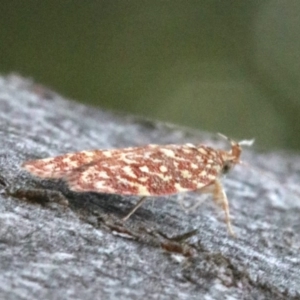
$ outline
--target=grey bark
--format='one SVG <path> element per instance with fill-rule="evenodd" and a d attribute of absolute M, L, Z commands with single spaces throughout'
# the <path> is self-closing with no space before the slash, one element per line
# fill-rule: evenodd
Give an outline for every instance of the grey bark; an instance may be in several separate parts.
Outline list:
<path fill-rule="evenodd" d="M 300 218 L 299 181 L 300 159 L 298 155 L 284 152 L 257 153 L 254 149 L 244 149 L 244 159 L 250 164 L 256 166 L 255 170 L 245 166 L 237 167 L 223 180 L 230 203 L 231 213 L 237 238 L 228 235 L 222 216 L 209 199 L 193 212 L 186 214 L 176 202 L 182 195 L 160 198 L 146 202 L 124 225 L 120 220 L 132 207 L 137 200 L 130 197 L 89 193 L 80 194 L 69 191 L 64 182 L 38 179 L 20 169 L 21 162 L 30 159 L 42 158 L 85 149 L 105 149 L 155 143 L 205 143 L 220 148 L 228 147 L 225 142 L 211 135 L 143 119 L 84 106 L 68 100 L 45 88 L 21 77 L 14 75 L 0 78 L 0 223 L 0 299 L 220 299 L 300 299 Z M 67 207 L 53 203 L 43 205 L 6 193 L 8 188 L 25 190 L 36 188 L 62 192 L 71 205 Z M 202 195 L 186 194 L 186 199 L 201 199 Z M 184 238 L 173 238 L 194 230 L 191 235 Z"/>

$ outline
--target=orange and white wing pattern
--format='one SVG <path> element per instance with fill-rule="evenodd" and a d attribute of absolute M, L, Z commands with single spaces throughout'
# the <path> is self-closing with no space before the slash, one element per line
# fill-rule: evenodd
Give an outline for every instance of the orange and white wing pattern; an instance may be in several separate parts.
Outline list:
<path fill-rule="evenodd" d="M 73 170 L 90 163 L 94 161 L 106 160 L 110 158 L 115 155 L 117 155 L 125 150 L 130 151 L 136 148 L 128 148 L 124 149 L 102 150 L 93 150 L 70 153 L 64 154 L 59 156 L 42 159 L 27 161 L 23 163 L 22 167 L 32 174 L 39 177 L 44 178 L 50 178 L 54 179 L 63 177 Z"/>
<path fill-rule="evenodd" d="M 95 161 L 72 172 L 64 178 L 72 191 L 83 192 L 92 191 L 94 192 L 144 196 L 159 196 L 175 194 L 180 192 L 197 190 L 213 181 L 219 174 L 222 169 L 222 158 L 217 156 L 215 151 L 210 148 L 202 146 L 198 147 L 187 145 L 150 145 L 143 147 L 137 148 L 133 151 L 124 151 L 107 159 Z"/>
<path fill-rule="evenodd" d="M 79 192 L 86 192 L 90 191 L 94 192 L 144 196 L 158 196 L 175 194 L 180 192 L 198 190 L 211 183 L 220 176 L 225 169 L 239 161 L 240 150 L 234 153 L 234 150 L 238 149 L 233 147 L 231 151 L 216 150 L 207 146 L 187 144 L 181 145 L 150 145 L 146 146 L 120 149 L 83 151 L 75 153 L 71 153 L 51 158 L 29 161 L 24 163 L 23 167 L 32 174 L 44 178 L 63 178 L 68 184 L 71 190 Z"/>

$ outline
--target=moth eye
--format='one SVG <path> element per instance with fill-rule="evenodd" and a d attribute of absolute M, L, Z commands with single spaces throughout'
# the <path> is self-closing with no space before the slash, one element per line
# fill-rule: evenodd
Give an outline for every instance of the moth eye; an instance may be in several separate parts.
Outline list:
<path fill-rule="evenodd" d="M 227 162 L 226 162 L 223 167 L 222 169 L 222 173 L 225 174 L 229 172 L 231 168 L 231 163 Z"/>

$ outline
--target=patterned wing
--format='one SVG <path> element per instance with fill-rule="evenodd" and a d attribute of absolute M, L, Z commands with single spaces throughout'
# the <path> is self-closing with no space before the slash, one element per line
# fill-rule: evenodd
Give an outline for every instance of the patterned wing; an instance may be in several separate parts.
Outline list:
<path fill-rule="evenodd" d="M 204 146 L 196 147 L 190 144 L 185 145 L 169 145 L 165 146 L 149 145 L 144 147 L 134 148 L 130 151 L 125 151 L 126 149 L 114 155 L 90 163 L 74 170 L 64 177 L 68 184 L 70 189 L 74 191 L 81 192 L 93 191 L 93 192 L 129 195 L 149 196 L 168 195 L 186 191 L 190 191 L 199 189 L 215 180 L 220 173 L 222 168 L 222 163 L 220 159 L 218 161 L 218 151 Z"/>
<path fill-rule="evenodd" d="M 127 148 L 125 149 L 101 150 L 84 151 L 73 153 L 69 153 L 59 156 L 36 160 L 27 161 L 21 166 L 25 169 L 32 174 L 39 177 L 44 178 L 60 178 L 65 176 L 69 173 L 81 166 L 86 165 L 94 161 L 100 161 L 112 158 L 112 157 L 120 155 L 120 153 L 127 153 L 135 150 L 137 148 Z"/>

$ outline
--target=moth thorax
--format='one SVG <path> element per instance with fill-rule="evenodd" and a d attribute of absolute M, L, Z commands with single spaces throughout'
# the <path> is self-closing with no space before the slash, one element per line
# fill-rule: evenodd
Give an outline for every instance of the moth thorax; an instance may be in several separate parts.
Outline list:
<path fill-rule="evenodd" d="M 240 162 L 240 156 L 242 151 L 241 146 L 237 143 L 232 143 L 232 147 L 230 152 L 229 152 L 232 160 L 233 161 L 231 162 L 236 164 Z"/>

